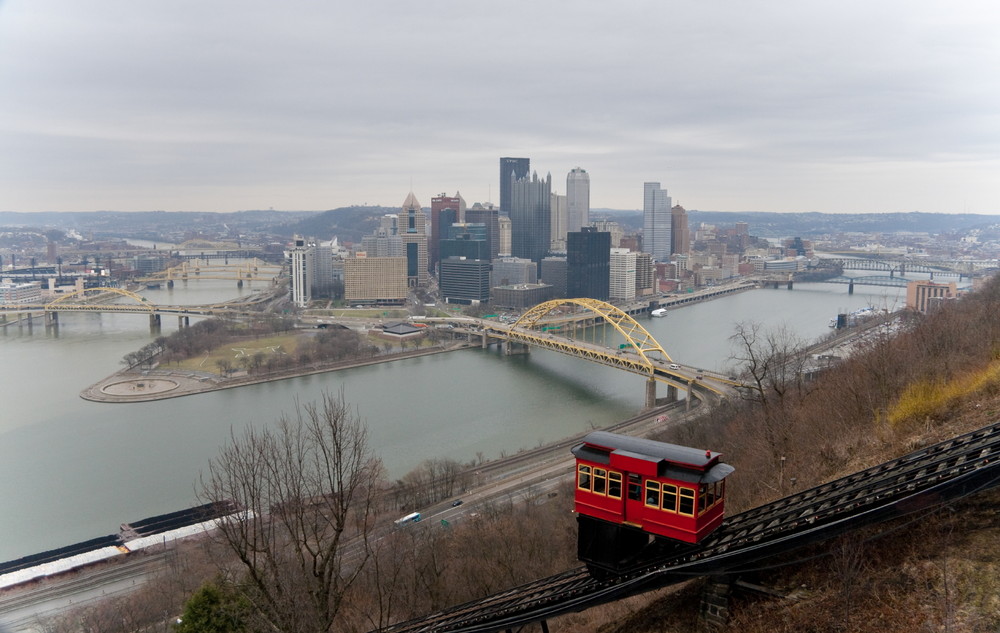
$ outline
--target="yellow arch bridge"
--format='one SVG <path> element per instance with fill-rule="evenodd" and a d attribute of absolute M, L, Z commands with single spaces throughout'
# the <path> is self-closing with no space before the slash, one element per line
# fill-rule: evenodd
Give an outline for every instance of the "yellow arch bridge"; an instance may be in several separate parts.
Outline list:
<path fill-rule="evenodd" d="M 692 396 L 702 398 L 732 395 L 735 383 L 723 376 L 678 364 L 641 324 L 617 307 L 603 301 L 583 298 L 547 301 L 530 309 L 511 325 L 490 321 L 482 321 L 483 346 L 488 345 L 492 340 L 502 342 L 506 353 L 522 353 L 530 346 L 540 347 L 623 370 L 646 377 L 645 407 L 650 408 L 656 405 L 656 382 L 668 384 L 668 400 L 676 399 L 678 388 L 686 389 L 689 404 Z"/>

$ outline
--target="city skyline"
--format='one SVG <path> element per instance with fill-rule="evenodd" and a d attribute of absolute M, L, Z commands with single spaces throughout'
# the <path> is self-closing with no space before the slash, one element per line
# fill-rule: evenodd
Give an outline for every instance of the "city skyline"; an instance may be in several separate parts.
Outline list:
<path fill-rule="evenodd" d="M 823 5 L 758 2 L 736 6 L 677 3 L 584 3 L 573 10 L 523 3 L 468 6 L 443 0 L 330 6 L 301 2 L 144 3 L 0 0 L 0 84 L 5 91 L 0 122 L 0 211 L 228 211 L 266 209 L 319 211 L 360 204 L 394 206 L 402 190 L 426 199 L 443 191 L 458 192 L 470 203 L 500 202 L 497 157 L 530 156 L 533 171 L 558 177 L 581 165 L 591 177 L 590 208 L 641 209 L 640 183 L 660 179 L 678 203 L 691 210 L 856 213 L 891 212 L 1000 213 L 1000 86 L 992 79 L 1000 58 L 1000 7 L 980 0 L 951 6 L 929 1 Z M 456 55 L 455 38 L 473 40 Z M 445 31 L 454 38 L 420 37 Z"/>

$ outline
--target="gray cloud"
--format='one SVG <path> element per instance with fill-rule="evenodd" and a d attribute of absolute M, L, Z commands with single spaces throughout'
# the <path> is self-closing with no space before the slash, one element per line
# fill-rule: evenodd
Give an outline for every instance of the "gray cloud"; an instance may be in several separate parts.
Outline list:
<path fill-rule="evenodd" d="M 1000 81 L 1000 9 L 987 2 L 799 2 L 688 3 L 676 2 L 474 3 L 458 1 L 343 3 L 237 1 L 140 3 L 124 0 L 0 0 L 0 208 L 23 211 L 108 209 L 231 210 L 251 208 L 323 209 L 356 203 L 397 204 L 412 186 L 422 203 L 440 192 L 460 190 L 469 202 L 496 197 L 498 156 L 527 155 L 540 173 L 552 172 L 558 190 L 568 170 L 580 164 L 591 173 L 594 206 L 640 208 L 643 180 L 660 180 L 685 207 L 717 210 L 892 211 L 902 210 L 1000 212 Z"/>

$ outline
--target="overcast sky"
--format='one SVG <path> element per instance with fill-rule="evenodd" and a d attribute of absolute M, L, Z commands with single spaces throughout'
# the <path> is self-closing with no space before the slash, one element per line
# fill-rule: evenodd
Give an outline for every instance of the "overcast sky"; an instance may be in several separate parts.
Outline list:
<path fill-rule="evenodd" d="M 1000 213 L 1000 4 L 996 0 L 927 2 L 922 0 L 590 2 L 382 0 L 0 0 L 0 211 L 166 210 L 171 211 L 322 210 L 355 204 L 401 205 L 410 189 L 425 206 L 439 193 L 460 191 L 467 202 L 498 201 L 499 156 L 529 157 L 538 175 L 553 174 L 553 189 L 564 194 L 567 171 L 578 165 L 591 173 L 591 207 L 641 209 L 643 181 L 659 181 L 687 209 L 728 211 L 925 212 Z"/>

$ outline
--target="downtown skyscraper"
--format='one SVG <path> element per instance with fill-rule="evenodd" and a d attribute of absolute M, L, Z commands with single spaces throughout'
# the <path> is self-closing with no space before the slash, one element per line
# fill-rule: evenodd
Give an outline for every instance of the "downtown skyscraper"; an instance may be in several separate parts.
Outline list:
<path fill-rule="evenodd" d="M 574 232 L 579 231 L 590 224 L 589 214 L 590 206 L 590 182 L 589 175 L 583 168 L 576 167 L 568 173 L 566 193 L 568 206 L 568 215 L 567 232 Z"/>
<path fill-rule="evenodd" d="M 510 216 L 511 226 L 511 252 L 513 256 L 532 260 L 538 264 L 546 255 L 550 249 L 551 229 L 551 173 L 543 180 L 539 179 L 537 173 L 533 173 L 531 178 L 512 179 Z"/>
<path fill-rule="evenodd" d="M 523 178 L 527 178 L 530 170 L 530 158 L 500 157 L 500 176 L 499 183 L 500 189 L 499 204 L 500 215 L 509 217 L 511 208 L 511 189 L 512 175 L 514 180 L 519 180 Z"/>
<path fill-rule="evenodd" d="M 669 262 L 672 246 L 671 239 L 672 217 L 671 199 L 668 195 L 666 189 L 660 189 L 660 182 L 644 182 L 644 202 L 643 206 L 644 218 L 643 244 L 642 251 L 649 254 L 658 262 Z"/>

